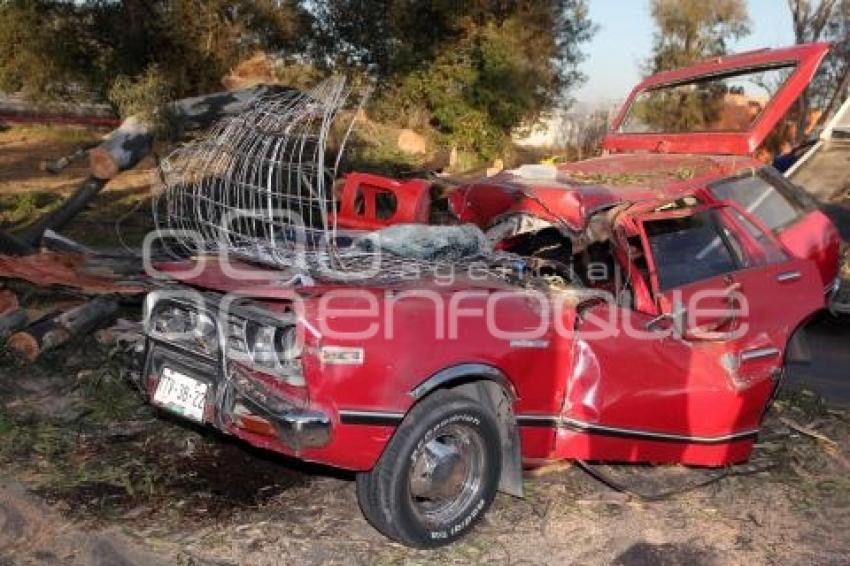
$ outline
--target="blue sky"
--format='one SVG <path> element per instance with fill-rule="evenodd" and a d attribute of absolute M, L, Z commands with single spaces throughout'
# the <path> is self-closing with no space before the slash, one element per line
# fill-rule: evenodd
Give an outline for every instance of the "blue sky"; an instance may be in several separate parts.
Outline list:
<path fill-rule="evenodd" d="M 621 101 L 640 78 L 640 65 L 650 54 L 654 28 L 649 12 L 649 0 L 590 0 L 590 17 L 598 26 L 598 31 L 585 49 L 586 59 L 580 68 L 588 77 L 587 82 L 574 93 L 575 98 L 581 102 L 593 105 Z M 786 0 L 747 0 L 751 23 L 751 34 L 733 45 L 733 51 L 743 51 L 763 47 L 772 47 L 793 44 L 793 33 L 790 14 Z"/>

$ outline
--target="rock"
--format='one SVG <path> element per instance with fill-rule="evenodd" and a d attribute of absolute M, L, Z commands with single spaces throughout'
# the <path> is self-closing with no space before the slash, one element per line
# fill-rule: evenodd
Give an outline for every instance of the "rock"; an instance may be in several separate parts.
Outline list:
<path fill-rule="evenodd" d="M 428 143 L 427 139 L 410 129 L 402 129 L 399 134 L 397 141 L 397 146 L 400 151 L 409 154 L 425 154 L 428 150 Z"/>
<path fill-rule="evenodd" d="M 491 177 L 499 173 L 504 170 L 504 163 L 502 159 L 498 158 L 493 161 L 492 166 L 486 170 L 486 176 Z"/>
<path fill-rule="evenodd" d="M 275 83 L 275 79 L 273 69 L 273 62 L 265 52 L 258 51 L 251 57 L 238 63 L 222 81 L 223 86 L 228 90 L 237 90 L 246 88 L 261 84 Z"/>

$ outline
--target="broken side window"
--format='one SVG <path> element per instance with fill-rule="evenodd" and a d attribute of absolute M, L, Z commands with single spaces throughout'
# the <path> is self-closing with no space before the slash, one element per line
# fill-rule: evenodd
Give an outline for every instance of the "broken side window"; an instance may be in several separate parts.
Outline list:
<path fill-rule="evenodd" d="M 736 241 L 738 253 L 730 242 L 728 233 L 724 233 L 715 216 L 709 211 L 702 211 L 691 216 L 645 221 L 644 226 L 655 264 L 660 290 L 667 290 L 734 271 L 741 267 L 740 246 Z"/>
<path fill-rule="evenodd" d="M 365 215 L 365 200 L 364 193 L 362 187 L 358 187 L 355 194 L 354 203 L 354 210 L 355 214 L 360 215 Z"/>
<path fill-rule="evenodd" d="M 396 213 L 398 206 L 398 201 L 396 195 L 391 191 L 379 190 L 375 192 L 376 219 L 385 220 L 391 219 Z"/>

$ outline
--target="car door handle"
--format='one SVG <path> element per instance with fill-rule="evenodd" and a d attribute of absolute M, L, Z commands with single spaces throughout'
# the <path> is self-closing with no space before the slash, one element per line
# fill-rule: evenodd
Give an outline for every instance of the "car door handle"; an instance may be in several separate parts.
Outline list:
<path fill-rule="evenodd" d="M 801 272 L 797 270 L 782 272 L 776 275 L 776 280 L 779 282 L 785 282 L 797 280 L 801 278 L 802 276 Z"/>
<path fill-rule="evenodd" d="M 780 350 L 774 347 L 761 347 L 744 350 L 740 353 L 740 362 L 746 362 L 771 357 L 779 356 Z"/>

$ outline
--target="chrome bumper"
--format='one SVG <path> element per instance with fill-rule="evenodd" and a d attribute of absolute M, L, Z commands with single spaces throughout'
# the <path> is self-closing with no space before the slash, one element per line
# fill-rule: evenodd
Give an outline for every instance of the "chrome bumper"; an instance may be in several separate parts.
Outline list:
<path fill-rule="evenodd" d="M 331 431 L 331 419 L 320 410 L 296 407 L 267 388 L 261 382 L 251 379 L 241 371 L 237 370 L 231 373 L 229 383 L 232 388 L 233 396 L 229 403 L 224 404 L 232 409 L 236 401 L 245 407 L 253 414 L 263 418 L 272 424 L 282 442 L 297 452 L 305 448 L 315 448 L 325 446 L 330 441 Z"/>

